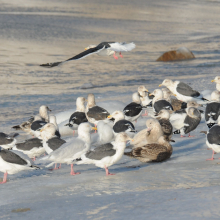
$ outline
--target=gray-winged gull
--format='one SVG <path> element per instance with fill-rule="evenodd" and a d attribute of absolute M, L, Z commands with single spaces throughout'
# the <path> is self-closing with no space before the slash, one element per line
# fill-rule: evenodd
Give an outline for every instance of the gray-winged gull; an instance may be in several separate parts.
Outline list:
<path fill-rule="evenodd" d="M 166 86 L 172 93 L 176 95 L 177 99 L 182 100 L 180 101 L 186 102 L 195 100 L 199 101 L 197 100 L 209 101 L 205 99 L 204 99 L 202 95 L 198 91 L 194 90 L 188 85 L 182 82 L 178 81 L 173 81 L 169 79 L 165 79 L 159 86 Z"/>
<path fill-rule="evenodd" d="M 40 167 L 35 166 L 30 158 L 29 158 L 24 154 L 20 152 L 16 151 L 2 150 L 1 146 L 0 148 L 0 171 L 4 173 L 4 177 L 2 182 L 0 182 L 2 184 L 7 182 L 7 175 L 10 174 L 14 174 L 21 171 L 26 170 L 40 169 L 38 168 Z"/>
<path fill-rule="evenodd" d="M 41 127 L 40 133 L 41 131 L 41 136 L 43 140 L 43 146 L 45 150 L 48 155 L 59 148 L 64 144 L 66 143 L 66 141 L 62 139 L 55 134 L 56 132 L 56 126 L 52 123 L 47 123 L 42 129 Z M 55 166 L 53 169 L 50 170 L 56 170 L 61 168 L 61 163 L 58 168 L 56 163 Z"/>
<path fill-rule="evenodd" d="M 99 146 L 94 149 L 84 153 L 81 157 L 81 160 L 76 163 L 79 164 L 93 164 L 98 167 L 103 168 L 105 169 L 107 177 L 109 175 L 115 175 L 110 173 L 109 172 L 108 167 L 109 167 L 116 163 L 120 160 L 123 155 L 124 151 L 126 147 L 126 142 L 130 140 L 133 140 L 125 133 L 120 133 L 116 135 L 116 138 L 114 142 L 109 143 Z"/>
<path fill-rule="evenodd" d="M 174 134 L 181 134 L 181 137 L 185 137 L 184 134 L 188 134 L 189 133 L 188 137 L 194 137 L 190 135 L 190 132 L 196 129 L 199 124 L 201 120 L 201 114 L 199 110 L 193 107 L 188 107 L 188 108 L 174 112 L 171 116 L 170 119 L 170 121 L 174 128 L 178 130 L 174 131 Z"/>
<path fill-rule="evenodd" d="M 96 105 L 95 100 L 94 94 L 88 94 L 88 102 L 87 104 L 85 113 L 88 120 L 88 121 L 96 126 L 97 126 L 98 121 L 105 120 L 110 115 L 108 111 L 103 108 Z"/>
<path fill-rule="evenodd" d="M 51 166 L 55 163 L 60 163 L 71 164 L 71 173 L 69 174 L 73 175 L 79 174 L 81 173 L 75 173 L 73 169 L 73 165 L 76 161 L 76 159 L 80 158 L 82 154 L 88 151 L 90 147 L 91 142 L 90 131 L 93 129 L 89 123 L 83 123 L 79 125 L 78 130 L 78 136 L 74 141 L 63 144 L 61 147 L 41 159 L 42 160 L 53 161 L 47 167 Z"/>
<path fill-rule="evenodd" d="M 17 139 L 16 141 L 15 137 L 20 134 L 16 133 L 6 134 L 2 132 L 0 132 L 0 146 L 5 149 L 10 149 L 17 143 Z"/>

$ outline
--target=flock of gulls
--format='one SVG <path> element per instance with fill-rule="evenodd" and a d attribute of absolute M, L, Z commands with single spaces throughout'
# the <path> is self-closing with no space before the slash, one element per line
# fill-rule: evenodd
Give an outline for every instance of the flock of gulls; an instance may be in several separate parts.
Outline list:
<path fill-rule="evenodd" d="M 14 174 L 20 171 L 40 169 L 44 166 L 49 167 L 55 166 L 51 170 L 61 169 L 61 164 L 67 164 L 71 166 L 71 175 L 79 174 L 79 172 L 75 172 L 73 165 L 82 164 L 93 164 L 98 167 L 105 169 L 106 175 L 114 175 L 109 172 L 108 168 L 119 161 L 123 155 L 137 159 L 143 163 L 150 162 L 161 162 L 170 158 L 172 154 L 173 150 L 171 142 L 175 142 L 172 138 L 173 135 L 179 135 L 182 137 L 193 137 L 189 134 L 199 126 L 203 113 L 207 126 L 207 131 L 200 131 L 206 134 L 206 140 L 207 146 L 213 150 L 212 158 L 207 160 L 213 160 L 214 153 L 220 153 L 220 76 L 211 81 L 215 82 L 217 90 L 212 92 L 211 96 L 211 100 L 204 98 L 202 94 L 192 88 L 183 82 L 166 79 L 158 86 L 163 88 L 149 92 L 144 85 L 138 86 L 137 91 L 132 94 L 132 102 L 120 109 L 110 113 L 108 110 L 96 105 L 94 94 L 90 94 L 86 97 L 78 97 L 76 101 L 76 111 L 71 114 L 68 123 L 64 124 L 73 130 L 73 137 L 64 140 L 59 131 L 59 127 L 55 116 L 50 113 L 50 109 L 44 105 L 39 107 L 39 114 L 32 117 L 19 125 L 13 126 L 16 131 L 23 131 L 32 137 L 18 144 L 16 139 L 17 133 L 7 134 L 0 132 L 0 171 L 4 173 L 4 177 L 2 183 L 7 183 L 7 174 Z M 116 60 L 117 58 L 114 52 L 118 52 L 122 58 L 121 52 L 129 51 L 135 48 L 135 44 L 131 43 L 127 44 L 126 43 L 104 42 L 97 46 L 91 45 L 83 52 L 67 60 L 67 61 L 80 59 L 95 53 L 101 55 L 113 55 Z M 146 121 L 146 128 L 138 131 L 135 127 L 137 120 L 142 120 Z M 41 65 L 48 67 L 54 67 L 64 62 L 59 62 Z M 95 132 L 99 141 L 94 144 L 92 138 Z"/>

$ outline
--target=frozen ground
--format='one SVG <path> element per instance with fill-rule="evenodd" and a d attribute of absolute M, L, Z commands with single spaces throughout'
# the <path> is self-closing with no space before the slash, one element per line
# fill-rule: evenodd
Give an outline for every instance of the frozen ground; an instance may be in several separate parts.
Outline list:
<path fill-rule="evenodd" d="M 159 85 L 165 77 L 181 80 L 188 83 L 194 88 L 200 91 L 216 89 L 211 81 L 219 72 L 220 62 L 219 38 L 220 5 L 219 1 L 185 1 L 177 2 L 173 0 L 146 1 L 142 0 L 131 1 L 123 0 L 108 0 L 50 1 L 37 1 L 33 0 L 15 1 L 0 0 L 0 43 L 0 75 L 1 79 L 0 98 L 0 127 L 2 131 L 11 132 L 11 126 L 21 122 L 37 111 L 38 107 L 42 104 L 47 104 L 57 114 L 64 110 L 74 109 L 76 97 L 85 96 L 91 92 L 95 94 L 98 104 L 109 105 L 106 103 L 130 102 L 132 92 L 136 91 L 138 85 L 144 84 L 151 91 Z M 181 138 L 175 135 L 174 151 L 171 159 L 163 163 L 155 163 L 143 164 L 138 161 L 125 157 L 117 164 L 111 167 L 110 171 L 117 175 L 106 177 L 104 170 L 92 166 L 82 165 L 74 167 L 83 174 L 76 176 L 69 176 L 70 167 L 65 165 L 60 170 L 51 172 L 44 168 L 39 171 L 18 173 L 9 177 L 9 182 L 0 186 L 0 219 L 140 219 L 219 219 L 220 186 L 218 154 L 215 161 L 204 161 L 212 156 L 205 143 L 205 135 L 198 132 L 207 129 L 203 121 L 193 134 L 195 138 Z M 59 61 L 70 57 L 82 51 L 87 45 L 107 41 L 133 41 L 137 44 L 137 48 L 129 54 L 124 54 L 124 58 L 116 61 L 112 58 L 93 56 L 74 63 L 68 63 L 60 67 L 51 69 L 43 69 L 37 65 L 42 63 Z M 164 51 L 176 49 L 182 46 L 189 47 L 198 59 L 186 62 L 160 63 L 154 62 Z M 90 82 L 96 87 L 91 89 L 80 89 L 81 85 Z M 141 129 L 146 117 L 138 122 L 137 129 Z M 20 135 L 19 140 L 24 139 L 24 135 Z M 18 212 L 23 209 L 27 212 Z"/>

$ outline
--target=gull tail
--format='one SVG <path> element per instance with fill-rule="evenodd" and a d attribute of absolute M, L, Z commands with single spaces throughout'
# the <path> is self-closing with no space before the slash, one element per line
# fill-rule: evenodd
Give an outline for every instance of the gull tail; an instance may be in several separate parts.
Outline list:
<path fill-rule="evenodd" d="M 49 167 L 53 166 L 55 162 L 53 162 L 51 163 L 44 167 Z"/>
<path fill-rule="evenodd" d="M 124 43 L 122 44 L 125 48 L 126 51 L 130 51 L 134 49 L 136 46 L 133 42 L 131 43 Z"/>

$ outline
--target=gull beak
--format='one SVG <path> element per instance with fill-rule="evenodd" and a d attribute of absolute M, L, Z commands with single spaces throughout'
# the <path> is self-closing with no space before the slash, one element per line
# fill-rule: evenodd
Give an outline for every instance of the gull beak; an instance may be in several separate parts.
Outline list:
<path fill-rule="evenodd" d="M 86 47 L 85 50 L 88 50 L 88 47 Z"/>
<path fill-rule="evenodd" d="M 97 130 L 97 128 L 95 127 L 90 128 L 93 130 Z"/>
<path fill-rule="evenodd" d="M 85 99 L 85 102 L 88 102 L 88 99 Z"/>
<path fill-rule="evenodd" d="M 147 88 L 145 91 L 148 92 Z"/>
<path fill-rule="evenodd" d="M 176 96 L 178 95 L 174 94 L 172 95 Z"/>
<path fill-rule="evenodd" d="M 40 132 L 44 131 L 43 127 L 40 131 Z"/>
<path fill-rule="evenodd" d="M 211 80 L 211 82 L 214 82 L 214 80 Z"/>
<path fill-rule="evenodd" d="M 149 96 L 152 96 L 153 94 L 154 93 L 150 93 Z"/>
<path fill-rule="evenodd" d="M 110 115 L 106 118 L 111 119 L 112 117 L 112 115 Z"/>
<path fill-rule="evenodd" d="M 161 84 L 158 86 L 161 87 L 163 85 Z"/>

